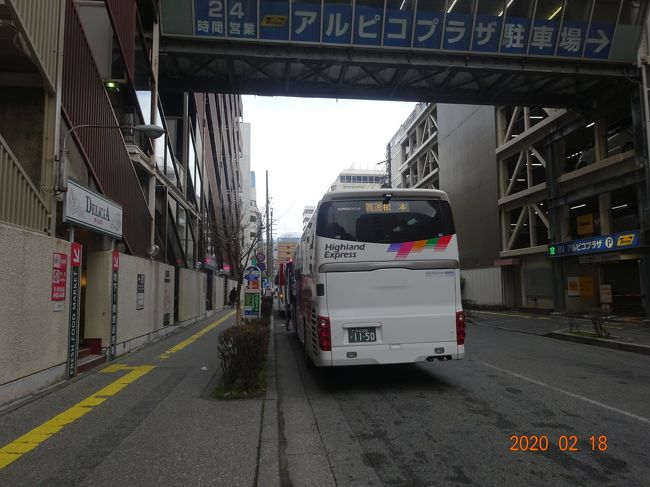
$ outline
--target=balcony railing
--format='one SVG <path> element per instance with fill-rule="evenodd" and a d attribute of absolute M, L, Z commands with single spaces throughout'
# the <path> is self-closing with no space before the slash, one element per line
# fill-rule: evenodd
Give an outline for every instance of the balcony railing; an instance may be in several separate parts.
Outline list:
<path fill-rule="evenodd" d="M 32 183 L 17 159 L 3 138 L 0 135 L 0 222 L 8 223 L 46 233 L 48 225 L 48 212 L 45 202 L 36 188 Z"/>

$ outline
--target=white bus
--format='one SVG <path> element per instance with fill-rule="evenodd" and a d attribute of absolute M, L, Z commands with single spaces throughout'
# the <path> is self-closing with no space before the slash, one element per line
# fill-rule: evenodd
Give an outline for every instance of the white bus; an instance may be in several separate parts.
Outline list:
<path fill-rule="evenodd" d="M 447 195 L 437 190 L 387 188 L 380 189 L 331 192 L 324 195 L 299 242 L 294 255 L 295 303 L 291 318 L 309 365 L 324 366 L 403 363 L 424 361 L 460 359 L 464 358 L 465 320 L 461 304 L 458 248 L 453 219 Z"/>

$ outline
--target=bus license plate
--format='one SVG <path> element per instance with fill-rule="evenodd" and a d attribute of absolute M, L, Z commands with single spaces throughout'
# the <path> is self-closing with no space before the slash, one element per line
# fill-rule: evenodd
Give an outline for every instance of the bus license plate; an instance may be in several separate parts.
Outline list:
<path fill-rule="evenodd" d="M 348 338 L 350 343 L 375 342 L 377 341 L 377 335 L 376 328 L 371 327 L 369 328 L 352 328 L 348 329 Z"/>

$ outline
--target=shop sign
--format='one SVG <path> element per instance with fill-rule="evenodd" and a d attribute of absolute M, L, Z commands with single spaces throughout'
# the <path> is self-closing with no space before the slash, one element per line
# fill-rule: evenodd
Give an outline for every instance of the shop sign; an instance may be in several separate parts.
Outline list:
<path fill-rule="evenodd" d="M 68 378 L 76 377 L 77 372 L 77 351 L 78 335 L 80 315 L 80 279 L 82 259 L 82 245 L 73 241 L 71 245 L 71 287 L 70 304 L 69 327 L 68 364 Z"/>
<path fill-rule="evenodd" d="M 635 231 L 623 232 L 614 234 L 607 236 L 597 236 L 549 245 L 549 255 L 552 257 L 561 257 L 594 253 L 617 251 L 640 247 L 639 232 Z"/>
<path fill-rule="evenodd" d="M 110 324 L 110 360 L 114 360 L 116 356 L 117 317 L 118 295 L 118 283 L 119 261 L 119 251 L 115 250 L 112 254 L 112 268 L 111 291 L 111 301 Z"/>
<path fill-rule="evenodd" d="M 122 239 L 122 207 L 101 195 L 84 187 L 70 178 L 68 181 L 68 189 L 64 203 L 63 221 L 102 233 L 118 239 Z"/>
<path fill-rule="evenodd" d="M 67 268 L 67 254 L 55 252 L 53 255 L 52 279 L 51 296 L 51 301 L 64 301 L 66 296 Z"/>
<path fill-rule="evenodd" d="M 593 227 L 593 221 L 592 214 L 588 214 L 586 215 L 582 215 L 577 217 L 577 233 L 580 235 L 586 235 L 590 234 L 594 232 Z"/>
<path fill-rule="evenodd" d="M 246 281 L 246 289 L 251 290 L 258 290 L 259 292 L 260 286 L 261 272 L 258 266 L 248 266 L 245 270 L 244 274 L 244 278 Z"/>
<path fill-rule="evenodd" d="M 145 274 L 137 274 L 137 290 L 136 309 L 139 310 L 144 309 L 145 282 Z"/>

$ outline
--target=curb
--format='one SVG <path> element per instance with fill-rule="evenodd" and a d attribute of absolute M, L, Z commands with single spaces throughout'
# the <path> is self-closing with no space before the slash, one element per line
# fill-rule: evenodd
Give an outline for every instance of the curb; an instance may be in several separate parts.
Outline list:
<path fill-rule="evenodd" d="M 277 382 L 275 351 L 275 321 L 272 313 L 271 317 L 270 336 L 268 350 L 267 375 L 267 384 L 266 395 L 263 401 L 261 430 L 256 481 L 257 486 L 280 487 L 279 440 L 278 407 Z"/>
<path fill-rule="evenodd" d="M 650 355 L 650 346 L 628 343 L 620 341 L 588 337 L 581 336 L 562 331 L 556 331 L 548 334 L 546 336 L 557 339 L 578 343 L 586 344 L 641 354 Z"/>

